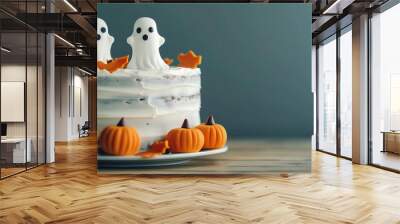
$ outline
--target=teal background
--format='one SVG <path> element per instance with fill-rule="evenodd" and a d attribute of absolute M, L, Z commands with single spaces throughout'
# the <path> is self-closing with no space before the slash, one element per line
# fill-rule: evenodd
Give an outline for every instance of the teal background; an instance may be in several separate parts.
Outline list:
<path fill-rule="evenodd" d="M 202 73 L 202 106 L 201 113 L 203 121 L 209 113 L 214 115 L 218 123 L 222 123 L 227 129 L 230 137 L 267 138 L 311 137 L 313 125 L 313 100 L 311 89 L 311 4 L 214 4 L 123 4 L 119 3 L 109 4 L 98 4 L 98 16 L 106 21 L 109 27 L 109 32 L 115 39 L 112 49 L 112 57 L 131 55 L 131 48 L 126 42 L 127 37 L 131 35 L 135 20 L 144 16 L 151 17 L 156 20 L 159 33 L 167 40 L 160 50 L 162 57 L 174 58 L 174 64 L 178 63 L 175 56 L 190 49 L 203 56 L 203 62 L 200 66 Z"/>

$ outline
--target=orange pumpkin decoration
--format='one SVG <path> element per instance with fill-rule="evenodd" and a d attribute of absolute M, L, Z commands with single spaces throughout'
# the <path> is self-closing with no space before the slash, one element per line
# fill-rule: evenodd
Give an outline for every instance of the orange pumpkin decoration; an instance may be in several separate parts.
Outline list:
<path fill-rule="evenodd" d="M 216 124 L 212 115 L 210 115 L 206 123 L 201 124 L 196 127 L 198 129 L 203 133 L 204 137 L 204 144 L 203 148 L 206 149 L 214 149 L 224 147 L 227 141 L 227 134 L 226 130 L 222 125 L 218 124 Z"/>
<path fill-rule="evenodd" d="M 139 150 L 141 144 L 141 140 L 135 128 L 131 127 L 126 127 L 124 124 L 124 120 L 125 119 L 121 118 L 117 125 L 112 125 L 105 128 L 102 132 L 99 139 L 99 143 L 103 151 L 108 154 L 115 155 L 132 155 L 136 154 Z"/>
<path fill-rule="evenodd" d="M 167 135 L 166 139 L 167 139 L 170 149 L 168 149 L 172 152 L 177 153 L 184 153 L 199 152 L 202 148 L 204 144 L 204 137 L 202 133 L 199 129 L 193 128 L 189 128 L 188 120 L 186 119 L 185 119 L 181 128 L 172 129 Z"/>

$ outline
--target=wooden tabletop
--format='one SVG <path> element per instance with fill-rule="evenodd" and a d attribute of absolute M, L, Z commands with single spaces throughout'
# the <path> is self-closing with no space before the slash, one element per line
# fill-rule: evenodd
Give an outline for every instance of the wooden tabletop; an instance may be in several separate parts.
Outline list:
<path fill-rule="evenodd" d="M 311 144 L 309 139 L 287 139 L 273 140 L 232 140 L 228 142 L 229 149 L 226 153 L 202 158 L 197 158 L 180 165 L 146 168 L 99 168 L 99 173 L 110 174 L 261 174 L 279 172 L 309 172 L 311 168 Z"/>

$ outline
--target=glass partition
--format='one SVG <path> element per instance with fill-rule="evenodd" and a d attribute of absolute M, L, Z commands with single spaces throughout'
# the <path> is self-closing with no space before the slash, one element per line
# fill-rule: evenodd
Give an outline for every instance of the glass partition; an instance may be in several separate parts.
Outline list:
<path fill-rule="evenodd" d="M 45 70 L 44 68 L 46 55 L 45 52 L 45 35 L 34 28 L 10 16 L 0 12 L 0 49 L 1 53 L 0 62 L 0 88 L 1 92 L 0 103 L 1 133 L 0 156 L 0 179 L 4 178 L 37 166 L 41 164 L 45 163 Z M 43 9 L 38 5 L 43 5 L 42 1 L 29 2 L 27 6 L 27 1 L 20 1 L 15 6 L 14 2 L 0 2 L 0 7 L 7 6 L 15 9 L 20 17 L 25 12 L 36 13 Z"/>
<path fill-rule="evenodd" d="M 37 88 L 38 80 L 38 65 L 37 67 L 38 59 L 38 51 L 37 47 L 38 43 L 38 37 L 37 33 L 33 32 L 29 32 L 27 35 L 27 50 L 28 54 L 27 69 L 27 95 L 26 99 L 27 127 L 27 141 L 28 145 L 27 150 L 31 151 L 30 156 L 31 158 L 27 165 L 28 168 L 36 166 L 38 161 L 38 141 L 37 137 L 38 117 L 38 86 Z"/>
<path fill-rule="evenodd" d="M 27 58 L 26 37 L 26 32 L 15 32 L 11 33 L 2 33 L 1 38 L 1 44 L 2 48 L 8 51 L 2 50 L 1 63 L 1 107 L 0 105 L 1 114 L 2 134 L 1 141 L 2 177 L 6 177 L 25 170 L 27 162 L 31 162 L 31 156 L 30 143 L 27 144 L 26 137 L 27 129 L 26 120 L 26 93 L 27 69 L 26 62 Z"/>
<path fill-rule="evenodd" d="M 45 45 L 46 43 L 45 34 L 41 33 L 38 33 L 38 41 L 37 45 L 38 49 L 37 75 L 37 159 L 38 165 L 44 164 L 46 160 L 45 130 L 46 119 L 45 114 L 46 114 L 45 105 L 46 93 L 45 89 L 46 87 L 45 80 L 46 82 L 45 75 L 45 63 L 46 58 Z"/>

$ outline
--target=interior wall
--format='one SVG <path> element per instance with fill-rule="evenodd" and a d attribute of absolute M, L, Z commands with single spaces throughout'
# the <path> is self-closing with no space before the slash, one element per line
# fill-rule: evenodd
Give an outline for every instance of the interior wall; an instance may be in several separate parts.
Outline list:
<path fill-rule="evenodd" d="M 71 126 L 72 127 L 71 132 L 71 134 L 73 138 L 79 138 L 78 125 L 82 126 L 88 119 L 88 78 L 87 76 L 82 76 L 82 73 L 75 74 L 77 70 L 74 70 L 74 74 L 73 91 L 73 102 Z"/>
<path fill-rule="evenodd" d="M 55 138 L 56 141 L 67 141 L 79 138 L 78 125 L 82 126 L 88 120 L 89 114 L 88 104 L 89 106 L 88 77 L 77 69 L 72 67 L 56 67 L 55 87 L 55 123 L 56 127 Z"/>
<path fill-rule="evenodd" d="M 230 131 L 230 137 L 235 138 L 309 138 L 312 134 L 313 110 L 313 97 L 311 91 L 311 27 L 309 22 L 311 15 L 309 5 L 253 4 L 231 4 L 227 5 L 209 4 L 202 4 L 195 7 L 183 4 L 172 7 L 163 4 L 128 7 L 118 4 L 100 4 L 98 8 L 98 16 L 107 22 L 110 34 L 115 36 L 116 40 L 113 44 L 111 54 L 117 57 L 125 55 L 131 55 L 132 51 L 125 39 L 132 34 L 131 23 L 142 15 L 156 18 L 159 27 L 166 42 L 160 50 L 161 55 L 174 58 L 180 53 L 190 49 L 203 56 L 203 63 L 200 67 L 202 73 L 201 78 L 201 116 L 203 121 L 211 114 Z M 192 26 L 199 21 L 206 23 L 232 24 L 229 26 Z M 209 33 L 221 33 L 221 27 L 224 33 L 234 38 L 219 39 Z M 190 39 L 181 32 L 194 32 Z M 307 25 L 303 26 L 304 21 L 308 21 Z M 280 19 L 277 26 L 276 18 Z M 178 21 L 184 21 L 177 26 Z M 263 27 L 258 30 L 253 27 Z M 225 94 L 221 94 L 221 88 Z"/>
<path fill-rule="evenodd" d="M 3 64 L 1 68 L 2 70 L 1 75 L 2 73 L 1 81 L 17 81 L 26 82 L 25 77 L 26 73 L 25 69 L 25 65 L 13 64 Z M 39 109 L 42 105 L 43 101 L 38 101 L 39 104 L 36 103 L 37 99 L 36 85 L 37 80 L 28 76 L 27 97 L 27 106 L 32 110 L 36 110 L 39 105 Z M 25 122 L 7 122 L 7 137 L 25 137 Z M 36 123 L 37 117 L 37 113 L 27 113 L 27 121 L 30 122 L 35 121 Z M 35 124 L 27 124 L 28 132 L 26 133 L 36 133 L 37 126 L 35 122 Z M 28 74 L 36 74 L 36 66 L 29 66 L 28 64 L 27 69 Z"/>
<path fill-rule="evenodd" d="M 70 77 L 68 67 L 56 67 L 55 70 L 55 126 L 56 124 L 55 131 L 55 141 L 67 141 L 69 138 L 68 134 L 69 132 L 69 128 L 68 119 L 70 115 L 69 108 L 69 91 Z"/>

